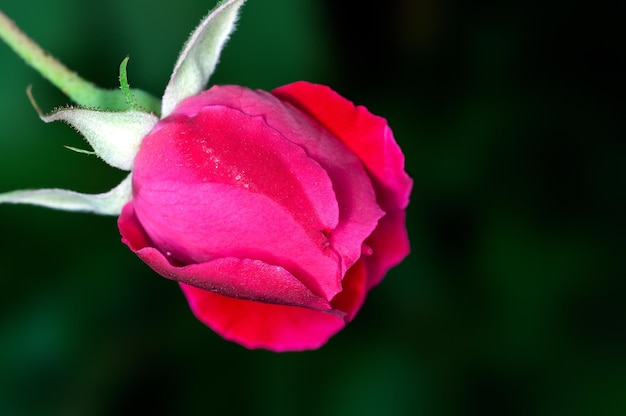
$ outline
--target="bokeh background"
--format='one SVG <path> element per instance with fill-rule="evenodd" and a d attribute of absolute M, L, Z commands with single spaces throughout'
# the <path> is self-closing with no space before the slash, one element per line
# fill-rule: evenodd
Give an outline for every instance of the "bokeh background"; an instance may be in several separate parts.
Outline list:
<path fill-rule="evenodd" d="M 619 41 L 625 14 L 619 2 L 474 2 L 431 0 L 358 1 L 354 0 L 249 0 L 212 81 L 267 89 L 300 79 L 328 84 L 347 97 L 386 117 L 406 155 L 407 169 L 416 182 L 407 216 L 413 253 L 374 290 L 356 320 L 319 351 L 283 354 L 247 350 L 220 338 L 194 319 L 176 285 L 154 274 L 121 244 L 114 218 L 65 213 L 25 206 L 0 206 L 0 415 L 115 415 L 137 413 L 163 415 L 626 415 L 626 385 L 624 281 L 626 150 L 623 133 L 625 45 Z M 2 0 L 0 7 L 43 46 L 88 79 L 107 87 L 116 87 L 119 62 L 128 54 L 130 84 L 160 96 L 184 39 L 213 5 L 213 0 L 118 0 L 91 2 L 76 0 Z M 80 137 L 65 125 L 40 123 L 24 92 L 28 84 L 44 111 L 68 103 L 63 96 L 0 43 L 0 192 L 19 188 L 60 187 L 89 192 L 104 192 L 124 176 L 92 157 L 67 151 L 61 145 L 85 147 Z"/>

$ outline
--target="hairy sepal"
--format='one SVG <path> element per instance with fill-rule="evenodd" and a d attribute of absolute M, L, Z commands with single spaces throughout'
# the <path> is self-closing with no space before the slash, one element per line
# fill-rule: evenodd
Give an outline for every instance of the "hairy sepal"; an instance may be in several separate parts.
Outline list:
<path fill-rule="evenodd" d="M 117 168 L 128 171 L 132 170 L 135 157 L 138 151 L 142 140 L 158 122 L 157 115 L 140 111 L 132 110 L 121 112 L 106 112 L 90 109 L 68 107 L 60 109 L 48 115 L 40 114 L 40 118 L 47 123 L 60 120 L 69 124 L 78 130 L 90 144 L 97 155 L 110 165 Z"/>
<path fill-rule="evenodd" d="M 131 175 L 129 174 L 121 183 L 111 190 L 105 193 L 99 194 L 85 194 L 63 189 L 50 189 L 24 190 L 16 191 L 0 194 L 0 203 L 28 204 L 66 211 L 82 212 L 86 212 L 104 215 L 111 215 L 115 216 L 119 215 L 124 205 L 132 199 Z"/>
<path fill-rule="evenodd" d="M 194 30 L 183 48 L 175 66 L 169 82 L 162 98 L 162 109 L 161 113 L 163 118 L 169 115 L 179 102 L 188 97 L 195 95 L 204 89 L 215 68 L 222 50 L 230 34 L 234 29 L 239 9 L 243 4 L 245 0 L 226 0 L 217 5 L 202 21 L 198 27 Z"/>

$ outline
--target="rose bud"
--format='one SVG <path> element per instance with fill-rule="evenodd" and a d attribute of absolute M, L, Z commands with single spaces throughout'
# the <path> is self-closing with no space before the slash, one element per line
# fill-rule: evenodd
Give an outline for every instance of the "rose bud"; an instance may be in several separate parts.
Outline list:
<path fill-rule="evenodd" d="M 81 78 L 46 53 L 0 11 L 0 38 L 71 98 L 78 106 L 60 107 L 46 116 L 28 94 L 43 122 L 64 121 L 81 133 L 93 150 L 69 149 L 96 155 L 111 166 L 130 173 L 108 193 L 90 194 L 55 188 L 0 192 L 0 203 L 25 203 L 63 210 L 119 216 L 118 223 L 123 242 L 160 275 L 179 282 L 195 316 L 219 334 L 246 347 L 288 351 L 318 348 L 356 316 L 368 291 L 410 252 L 404 218 L 412 183 L 404 168 L 404 157 L 384 119 L 356 106 L 327 87 L 298 81 L 268 93 L 235 86 L 205 88 L 245 0 L 223 0 L 201 21 L 182 49 L 161 100 L 128 84 L 126 57 L 119 67 L 120 90 L 104 90 Z"/>
<path fill-rule="evenodd" d="M 132 200 L 124 206 L 118 224 L 124 242 L 157 273 L 179 282 L 195 316 L 219 334 L 249 348 L 265 348 L 278 351 L 318 348 L 355 317 L 369 289 L 378 283 L 389 269 L 399 263 L 409 252 L 404 210 L 407 205 L 412 182 L 404 170 L 404 158 L 385 120 L 368 112 L 364 107 L 357 107 L 327 87 L 298 81 L 269 93 L 236 86 L 216 86 L 184 100 L 143 139 L 132 170 Z"/>

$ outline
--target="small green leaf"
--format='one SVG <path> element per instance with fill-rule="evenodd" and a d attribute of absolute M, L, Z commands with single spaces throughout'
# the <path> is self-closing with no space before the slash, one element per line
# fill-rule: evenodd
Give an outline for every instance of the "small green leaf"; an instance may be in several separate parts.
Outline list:
<path fill-rule="evenodd" d="M 131 91 L 127 78 L 127 64 L 129 59 L 128 55 L 121 63 L 119 68 L 120 72 L 119 78 L 120 84 L 120 88 L 124 97 L 126 102 L 132 110 L 140 110 L 139 106 Z"/>

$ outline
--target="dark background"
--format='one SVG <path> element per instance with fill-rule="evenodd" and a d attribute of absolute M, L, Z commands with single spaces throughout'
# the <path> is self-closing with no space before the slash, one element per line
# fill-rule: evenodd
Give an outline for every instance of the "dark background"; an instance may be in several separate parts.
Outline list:
<path fill-rule="evenodd" d="M 348 98 L 387 118 L 405 152 L 407 169 L 416 182 L 407 216 L 413 254 L 371 293 L 357 319 L 319 351 L 282 354 L 248 350 L 221 339 L 194 319 L 176 285 L 156 275 L 121 244 L 114 218 L 60 212 L 25 206 L 0 206 L 0 415 L 110 415 L 127 414 L 358 415 L 626 415 L 626 386 L 624 281 L 626 150 L 623 136 L 625 45 L 618 41 L 626 13 L 617 2 L 480 2 L 424 0 L 377 1 L 249 0 L 212 81 L 268 89 L 300 79 L 328 84 Z M 129 54 L 129 83 L 160 96 L 184 40 L 214 2 L 193 0 L 29 1 L 4 0 L 0 7 L 32 37 L 86 78 L 106 87 L 116 87 L 118 63 Z M 87 192 L 104 192 L 125 176 L 92 157 L 69 152 L 62 145 L 86 147 L 79 136 L 62 123 L 40 123 L 24 92 L 28 84 L 45 112 L 68 100 L 0 44 L 0 192 L 20 188 L 61 187 Z"/>

